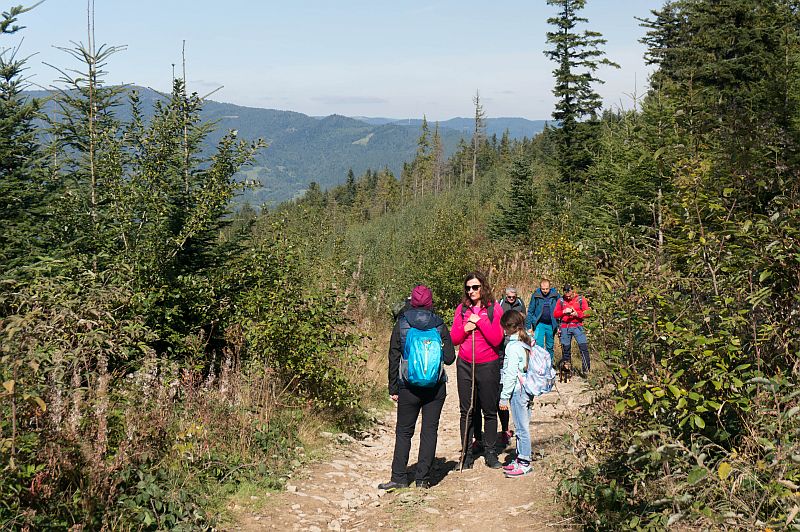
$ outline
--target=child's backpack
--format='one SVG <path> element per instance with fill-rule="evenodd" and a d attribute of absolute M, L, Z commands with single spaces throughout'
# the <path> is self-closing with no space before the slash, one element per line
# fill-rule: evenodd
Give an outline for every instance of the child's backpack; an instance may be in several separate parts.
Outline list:
<path fill-rule="evenodd" d="M 442 340 L 437 328 L 422 330 L 411 327 L 407 333 L 400 368 L 401 377 L 410 385 L 421 387 L 433 387 L 439 382 L 442 366 Z"/>
<path fill-rule="evenodd" d="M 556 373 L 553 367 L 549 352 L 544 348 L 534 344 L 528 352 L 526 349 L 526 367 L 524 373 L 520 373 L 519 378 L 522 389 L 530 396 L 538 396 L 551 391 L 556 379 Z"/>

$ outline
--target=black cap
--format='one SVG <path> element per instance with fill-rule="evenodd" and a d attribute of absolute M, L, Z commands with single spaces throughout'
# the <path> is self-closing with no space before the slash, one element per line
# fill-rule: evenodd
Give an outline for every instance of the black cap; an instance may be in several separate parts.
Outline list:
<path fill-rule="evenodd" d="M 564 292 L 570 292 L 573 288 L 571 284 L 565 284 L 563 288 Z"/>

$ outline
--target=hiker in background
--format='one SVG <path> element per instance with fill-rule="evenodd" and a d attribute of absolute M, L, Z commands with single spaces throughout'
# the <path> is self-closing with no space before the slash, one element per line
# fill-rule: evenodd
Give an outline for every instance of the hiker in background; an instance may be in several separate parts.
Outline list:
<path fill-rule="evenodd" d="M 545 347 L 550 354 L 552 360 L 554 356 L 554 335 L 558 328 L 558 322 L 555 316 L 555 310 L 559 297 L 558 293 L 551 285 L 549 279 L 543 278 L 540 282 L 540 286 L 531 297 L 526 316 L 526 330 L 532 335 L 536 345 Z"/>
<path fill-rule="evenodd" d="M 415 432 L 417 419 L 422 411 L 422 422 L 419 451 L 415 479 L 417 487 L 426 488 L 430 487 L 430 472 L 436 450 L 440 417 L 446 396 L 446 375 L 442 364 L 432 381 L 419 385 L 411 384 L 414 368 L 409 369 L 408 362 L 413 356 L 408 348 L 413 342 L 412 336 L 434 330 L 441 341 L 438 354 L 444 364 L 452 364 L 455 359 L 455 351 L 448 331 L 442 319 L 432 312 L 432 291 L 424 285 L 418 285 L 413 289 L 410 301 L 410 308 L 401 315 L 393 329 L 390 341 L 389 354 L 388 386 L 391 399 L 397 403 L 397 418 L 394 454 L 390 481 L 379 485 L 378 489 L 391 490 L 407 487 L 408 483 L 406 471 L 411 447 L 411 440 Z M 426 341 L 428 346 L 437 342 Z"/>
<path fill-rule="evenodd" d="M 393 321 L 396 322 L 404 313 L 406 311 L 412 308 L 411 303 L 411 295 L 404 299 L 404 300 L 393 305 L 391 310 L 392 314 Z"/>
<path fill-rule="evenodd" d="M 479 407 L 483 411 L 485 432 L 484 437 L 485 450 L 484 455 L 486 465 L 491 468 L 501 468 L 495 447 L 497 440 L 497 414 L 500 385 L 500 359 L 497 350 L 505 337 L 499 322 L 504 310 L 492 300 L 491 289 L 484 275 L 478 272 L 472 272 L 465 277 L 463 299 L 455 312 L 453 325 L 450 332 L 453 343 L 460 346 L 457 363 L 457 384 L 459 395 L 461 443 L 462 447 L 461 468 L 471 468 L 474 462 L 474 454 L 467 444 L 473 434 L 472 419 L 473 409 Z"/>
<path fill-rule="evenodd" d="M 531 397 L 520 384 L 520 374 L 524 374 L 527 370 L 530 357 L 531 339 L 526 332 L 525 325 L 525 315 L 517 310 L 502 314 L 501 323 L 508 340 L 505 351 L 502 389 L 499 404 L 499 410 L 508 412 L 510 408 L 516 426 L 516 459 L 508 465 L 503 467 L 505 476 L 512 478 L 524 476 L 531 471 L 531 443 L 529 426 L 530 422 L 530 407 Z"/>
<path fill-rule="evenodd" d="M 562 364 L 571 364 L 571 345 L 573 336 L 578 344 L 582 360 L 582 366 L 584 374 L 588 374 L 590 370 L 590 362 L 587 339 L 583 325 L 583 321 L 590 311 L 587 300 L 576 293 L 570 284 L 565 284 L 563 297 L 559 299 L 556 305 L 554 315 L 556 319 L 560 320 L 560 340 L 562 348 Z"/>
<path fill-rule="evenodd" d="M 517 294 L 517 288 L 510 286 L 505 289 L 505 297 L 499 302 L 503 310 L 504 314 L 512 310 L 518 311 L 524 314 L 525 310 L 524 304 Z"/>

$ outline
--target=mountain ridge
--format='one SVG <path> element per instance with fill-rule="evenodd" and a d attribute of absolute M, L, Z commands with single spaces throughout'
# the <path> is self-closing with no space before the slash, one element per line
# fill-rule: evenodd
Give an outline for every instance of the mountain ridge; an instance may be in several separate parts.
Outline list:
<path fill-rule="evenodd" d="M 240 138 L 251 140 L 262 138 L 269 146 L 257 155 L 252 165 L 240 173 L 240 178 L 261 182 L 261 187 L 246 190 L 238 200 L 256 205 L 272 205 L 301 195 L 311 182 L 316 182 L 324 189 L 343 183 L 350 168 L 357 176 L 369 169 L 378 170 L 386 167 L 398 177 L 404 163 L 414 158 L 422 119 L 386 119 L 362 117 L 357 118 L 336 114 L 314 117 L 295 111 L 246 106 L 206 99 L 201 112 L 202 119 L 215 122 L 216 126 L 206 139 L 206 148 L 210 151 L 228 130 L 237 129 Z M 507 117 L 486 119 L 487 134 L 501 136 L 507 128 L 511 138 L 532 137 L 543 129 L 546 122 Z M 462 138 L 470 139 L 473 119 L 456 117 L 439 123 L 445 157 L 451 155 Z M 131 91 L 136 90 L 146 119 L 151 118 L 156 101 L 167 99 L 169 95 L 151 88 L 132 85 L 125 88 Z M 130 108 L 123 104 L 115 111 L 121 120 L 130 119 Z M 50 91 L 27 91 L 32 97 L 46 97 Z M 54 103 L 46 102 L 43 110 L 46 114 L 54 111 Z"/>

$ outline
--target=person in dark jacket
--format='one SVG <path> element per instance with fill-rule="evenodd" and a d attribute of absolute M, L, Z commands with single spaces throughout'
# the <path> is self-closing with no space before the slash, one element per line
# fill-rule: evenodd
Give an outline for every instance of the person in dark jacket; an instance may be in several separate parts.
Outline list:
<path fill-rule="evenodd" d="M 406 382 L 400 375 L 400 365 L 404 350 L 406 337 L 411 328 L 422 330 L 436 329 L 442 340 L 442 363 L 449 365 L 455 361 L 455 351 L 448 329 L 441 318 L 432 312 L 432 292 L 427 286 L 419 285 L 413 289 L 410 301 L 411 307 L 400 316 L 392 331 L 388 356 L 389 360 L 388 385 L 390 398 L 397 403 L 397 416 L 395 446 L 392 466 L 391 481 L 378 485 L 378 489 L 391 490 L 407 487 L 408 483 L 406 471 L 411 447 L 411 440 L 415 432 L 417 419 L 422 412 L 422 422 L 419 451 L 415 479 L 417 487 L 426 488 L 430 486 L 430 472 L 436 450 L 440 417 L 446 396 L 446 376 L 443 365 L 438 382 L 434 387 L 417 387 Z"/>
<path fill-rule="evenodd" d="M 404 312 L 412 308 L 410 300 L 412 300 L 410 296 L 399 302 L 392 307 L 392 317 L 394 322 L 397 322 Z"/>
<path fill-rule="evenodd" d="M 502 308 L 504 314 L 511 310 L 515 310 L 525 314 L 526 310 L 524 304 L 517 294 L 517 288 L 510 286 L 505 289 L 505 297 L 499 302 Z"/>
<path fill-rule="evenodd" d="M 540 286 L 532 296 L 528 308 L 526 320 L 526 328 L 531 334 L 536 344 L 545 347 L 550 354 L 552 360 L 554 356 L 554 334 L 558 329 L 558 321 L 555 315 L 556 305 L 560 297 L 556 289 L 552 288 L 549 280 L 545 278 L 540 281 Z"/>

